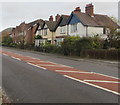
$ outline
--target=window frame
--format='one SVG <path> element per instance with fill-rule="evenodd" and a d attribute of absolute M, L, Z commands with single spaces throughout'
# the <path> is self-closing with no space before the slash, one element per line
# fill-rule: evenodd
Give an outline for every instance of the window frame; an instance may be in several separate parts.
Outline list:
<path fill-rule="evenodd" d="M 65 34 L 66 32 L 65 26 L 61 26 L 60 29 L 60 34 Z"/>
<path fill-rule="evenodd" d="M 77 23 L 73 24 L 71 24 L 71 33 L 73 33 L 77 32 Z"/>

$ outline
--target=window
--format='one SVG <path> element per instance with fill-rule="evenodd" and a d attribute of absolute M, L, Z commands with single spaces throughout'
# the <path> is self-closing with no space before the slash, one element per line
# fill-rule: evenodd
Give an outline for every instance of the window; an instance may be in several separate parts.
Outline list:
<path fill-rule="evenodd" d="M 65 34 L 65 26 L 61 26 L 63 27 L 60 27 L 60 34 Z"/>
<path fill-rule="evenodd" d="M 71 33 L 77 32 L 77 24 L 71 24 Z"/>
<path fill-rule="evenodd" d="M 47 35 L 47 29 L 48 28 L 44 29 L 44 35 Z"/>
<path fill-rule="evenodd" d="M 42 35 L 41 32 L 40 28 L 36 33 L 38 35 Z"/>

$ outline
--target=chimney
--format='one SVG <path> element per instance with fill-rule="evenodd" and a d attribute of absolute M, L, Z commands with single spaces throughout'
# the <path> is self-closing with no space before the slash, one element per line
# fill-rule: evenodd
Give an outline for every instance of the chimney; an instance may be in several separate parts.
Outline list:
<path fill-rule="evenodd" d="M 92 4 L 91 2 L 91 4 L 87 4 L 85 8 L 85 10 L 86 14 L 90 15 L 92 18 L 94 15 L 94 6 Z"/>
<path fill-rule="evenodd" d="M 55 18 L 57 22 L 60 18 L 60 15 L 58 13 L 55 17 Z"/>
<path fill-rule="evenodd" d="M 81 12 L 81 11 L 80 7 L 76 7 L 74 11 L 75 12 Z"/>
<path fill-rule="evenodd" d="M 49 21 L 53 21 L 53 16 L 50 16 Z"/>

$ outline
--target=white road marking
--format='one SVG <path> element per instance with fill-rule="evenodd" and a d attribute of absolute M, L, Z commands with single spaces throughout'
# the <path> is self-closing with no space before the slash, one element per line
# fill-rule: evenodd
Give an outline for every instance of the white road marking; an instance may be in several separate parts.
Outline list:
<path fill-rule="evenodd" d="M 42 67 L 39 66 L 31 63 L 27 63 L 27 64 L 40 68 L 46 70 L 46 68 Z"/>
<path fill-rule="evenodd" d="M 7 54 L 2 53 L 3 55 L 8 56 Z"/>
<path fill-rule="evenodd" d="M 53 65 L 43 64 L 39 64 L 37 65 L 46 66 L 57 66 L 57 67 L 61 65 Z"/>
<path fill-rule="evenodd" d="M 104 74 L 93 72 L 96 74 L 102 75 L 108 77 L 110 77 L 116 79 L 120 79 L 120 78 L 115 77 L 106 75 Z"/>
<path fill-rule="evenodd" d="M 56 70 L 54 71 L 61 72 L 70 72 L 81 73 L 92 74 L 94 72 L 83 72 L 77 71 L 73 71 L 61 70 Z"/>
<path fill-rule="evenodd" d="M 64 75 L 64 77 L 66 77 L 79 82 L 92 86 L 106 91 L 116 94 L 116 95 L 120 95 L 120 93 L 119 93 L 115 91 L 110 90 L 106 88 L 104 88 L 100 86 L 95 85 L 84 81 L 78 79 L 67 75 Z"/>
<path fill-rule="evenodd" d="M 109 61 L 105 61 L 103 62 L 109 63 L 118 64 L 120 62 L 115 62 Z"/>
<path fill-rule="evenodd" d="M 98 80 L 85 80 L 83 81 L 90 82 L 96 82 L 109 83 L 120 83 L 120 82 L 114 81 L 110 81 Z"/>
<path fill-rule="evenodd" d="M 108 77 L 116 79 L 120 79 L 119 78 L 111 76 L 106 75 L 104 74 L 93 72 L 85 72 L 73 71 L 69 71 L 65 70 L 67 71 L 63 70 L 55 70 L 58 72 L 71 72 L 80 73 L 84 73 L 93 74 L 97 74 Z"/>
<path fill-rule="evenodd" d="M 21 59 L 17 58 L 12 56 L 12 58 L 13 58 L 17 60 L 21 61 Z"/>
<path fill-rule="evenodd" d="M 71 68 L 75 68 L 70 66 L 59 64 L 62 66 L 63 66 Z"/>
<path fill-rule="evenodd" d="M 26 57 L 31 57 L 29 58 L 40 60 L 39 58 L 34 58 L 30 56 L 28 56 Z"/>
<path fill-rule="evenodd" d="M 53 64 L 55 64 L 60 65 L 66 67 L 75 68 L 70 66 L 59 64 L 60 63 L 56 63 L 49 61 L 45 61 Z"/>

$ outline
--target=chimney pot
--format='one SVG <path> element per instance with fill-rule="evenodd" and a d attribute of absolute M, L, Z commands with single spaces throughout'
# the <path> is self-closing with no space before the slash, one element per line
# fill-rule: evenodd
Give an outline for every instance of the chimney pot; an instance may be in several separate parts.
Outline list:
<path fill-rule="evenodd" d="M 57 22 L 60 18 L 60 15 L 58 14 L 55 16 Z"/>
<path fill-rule="evenodd" d="M 53 16 L 50 16 L 49 21 L 53 21 Z"/>
<path fill-rule="evenodd" d="M 87 14 L 91 16 L 94 16 L 94 8 L 92 4 L 91 2 L 91 4 L 87 4 L 85 8 L 86 15 Z"/>
<path fill-rule="evenodd" d="M 74 11 L 75 12 L 81 12 L 81 11 L 80 7 L 76 7 Z"/>

